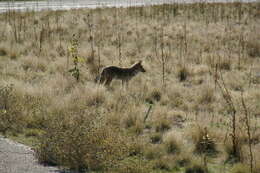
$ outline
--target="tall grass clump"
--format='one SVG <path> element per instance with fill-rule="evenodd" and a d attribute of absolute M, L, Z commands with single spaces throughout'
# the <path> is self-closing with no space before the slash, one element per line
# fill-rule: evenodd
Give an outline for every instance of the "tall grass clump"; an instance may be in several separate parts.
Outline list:
<path fill-rule="evenodd" d="M 168 154 L 179 154 L 181 150 L 181 142 L 176 139 L 176 137 L 172 134 L 170 134 L 166 136 L 163 143 L 164 143 L 164 145 L 165 149 Z"/>
<path fill-rule="evenodd" d="M 210 155 L 218 153 L 217 152 L 216 144 L 214 139 L 210 132 L 209 132 L 207 128 L 206 128 L 197 127 L 192 129 L 191 136 L 195 146 L 194 152 L 200 154 L 206 154 Z"/>

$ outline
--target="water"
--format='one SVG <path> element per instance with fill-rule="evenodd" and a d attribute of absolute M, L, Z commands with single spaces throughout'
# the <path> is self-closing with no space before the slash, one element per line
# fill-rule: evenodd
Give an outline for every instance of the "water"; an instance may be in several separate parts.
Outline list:
<path fill-rule="evenodd" d="M 0 13 L 5 12 L 9 10 L 15 10 L 19 11 L 34 10 L 38 11 L 41 10 L 65 10 L 79 8 L 87 8 L 108 7 L 123 7 L 134 6 L 151 5 L 160 4 L 182 2 L 180 3 L 202 2 L 233 2 L 238 1 L 240 0 L 51 0 L 21 1 L 15 1 L 17 2 L 10 0 L 12 1 L 4 2 L 0 2 Z M 258 1 L 259 3 L 259 0 L 242 0 L 239 1 L 245 2 L 254 2 Z"/>

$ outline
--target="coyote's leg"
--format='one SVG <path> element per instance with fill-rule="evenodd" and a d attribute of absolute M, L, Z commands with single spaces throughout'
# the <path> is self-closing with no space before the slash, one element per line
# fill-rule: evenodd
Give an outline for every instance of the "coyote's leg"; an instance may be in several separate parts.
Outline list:
<path fill-rule="evenodd" d="M 108 77 L 105 82 L 105 85 L 108 86 L 109 86 L 113 78 L 112 77 Z"/>
<path fill-rule="evenodd" d="M 127 89 L 128 89 L 128 80 L 122 80 L 122 88 Z"/>
<path fill-rule="evenodd" d="M 123 89 L 125 85 L 125 81 L 123 80 L 122 80 L 122 87 Z"/>
<path fill-rule="evenodd" d="M 103 84 L 105 81 L 105 75 L 102 73 L 101 73 L 99 81 L 100 84 Z"/>

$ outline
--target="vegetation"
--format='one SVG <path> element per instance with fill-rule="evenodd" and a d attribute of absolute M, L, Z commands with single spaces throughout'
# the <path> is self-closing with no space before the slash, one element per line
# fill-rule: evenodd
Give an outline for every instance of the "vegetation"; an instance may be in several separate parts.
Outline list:
<path fill-rule="evenodd" d="M 122 8 L 87 9 L 63 11 L 21 12 L 9 11 L 0 15 L 0 134 L 18 139 L 33 146 L 40 162 L 80 171 L 145 173 L 156 172 L 224 172 L 259 172 L 260 154 L 260 77 L 259 35 L 260 25 L 260 3 L 194 3 Z M 136 76 L 129 84 L 128 88 L 122 88 L 120 81 L 113 81 L 111 86 L 107 88 L 96 83 L 101 69 L 107 65 L 128 66 L 142 59 L 146 73 Z"/>

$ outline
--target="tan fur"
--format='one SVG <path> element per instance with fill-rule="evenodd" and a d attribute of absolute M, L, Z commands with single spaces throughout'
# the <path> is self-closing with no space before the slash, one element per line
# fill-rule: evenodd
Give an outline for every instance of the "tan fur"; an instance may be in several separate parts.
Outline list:
<path fill-rule="evenodd" d="M 122 84 L 126 83 L 127 85 L 128 83 L 128 81 L 138 74 L 140 72 L 145 72 L 145 70 L 142 65 L 142 61 L 139 61 L 139 62 L 135 64 L 131 67 L 127 68 L 123 68 L 115 66 L 111 66 L 105 67 L 102 71 L 100 76 L 100 80 L 99 82 L 108 86 L 112 81 L 113 79 L 117 79 L 122 80 Z"/>

